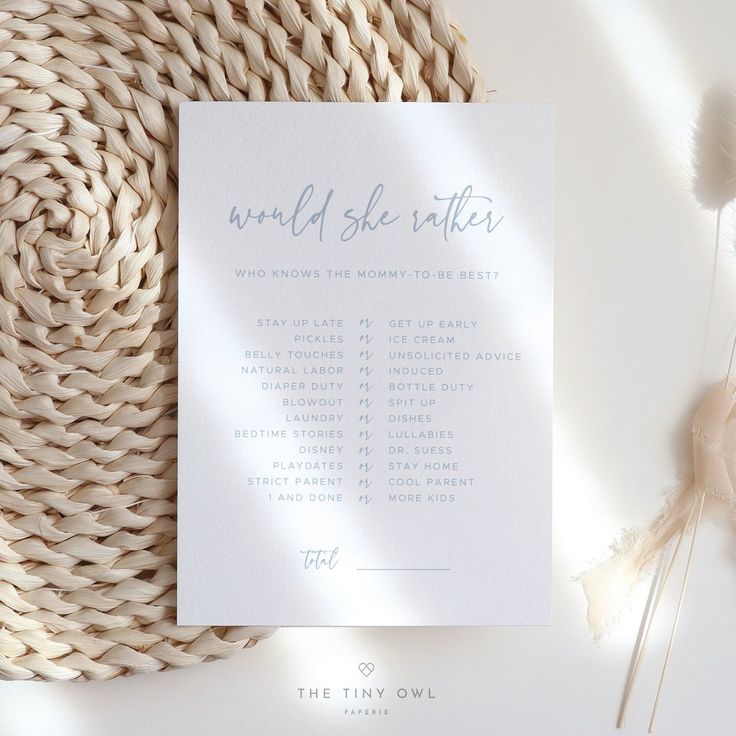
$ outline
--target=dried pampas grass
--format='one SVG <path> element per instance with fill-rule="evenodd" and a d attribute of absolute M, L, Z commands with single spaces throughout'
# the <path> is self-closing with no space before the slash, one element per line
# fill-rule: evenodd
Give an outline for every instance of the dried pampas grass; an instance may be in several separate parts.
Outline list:
<path fill-rule="evenodd" d="M 660 566 L 667 546 L 675 539 L 675 547 L 661 580 L 656 577 L 645 609 L 619 714 L 618 725 L 623 725 L 629 700 L 647 644 L 651 626 L 686 536 L 691 533 L 691 542 L 669 641 L 649 724 L 649 733 L 653 730 L 654 722 L 681 612 L 691 566 L 696 535 L 703 517 L 717 514 L 736 515 L 736 383 L 731 379 L 734 356 L 733 349 L 726 379 L 712 389 L 695 414 L 692 427 L 694 470 L 692 482 L 669 500 L 659 518 L 648 529 L 627 531 L 611 547 L 612 554 L 608 560 L 575 578 L 583 584 L 588 606 L 587 616 L 589 628 L 596 642 L 616 624 L 634 589 Z M 701 366 L 702 371 L 709 336 L 719 256 L 719 245 L 722 211 L 736 196 L 736 99 L 722 87 L 714 87 L 705 94 L 698 114 L 693 137 L 693 193 L 702 207 L 716 212 L 716 234 Z"/>

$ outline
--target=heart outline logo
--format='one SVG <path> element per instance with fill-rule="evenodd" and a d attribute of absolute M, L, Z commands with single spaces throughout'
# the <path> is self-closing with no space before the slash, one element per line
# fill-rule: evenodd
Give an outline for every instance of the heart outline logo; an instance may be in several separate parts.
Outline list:
<path fill-rule="evenodd" d="M 372 674 L 375 668 L 374 664 L 371 662 L 361 662 L 358 667 L 359 670 L 362 675 L 367 678 Z"/>

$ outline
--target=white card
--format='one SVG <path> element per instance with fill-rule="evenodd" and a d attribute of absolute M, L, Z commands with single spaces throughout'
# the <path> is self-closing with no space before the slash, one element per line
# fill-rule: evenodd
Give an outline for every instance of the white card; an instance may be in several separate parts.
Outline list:
<path fill-rule="evenodd" d="M 553 111 L 548 105 L 195 103 L 180 106 L 179 329 L 178 623 L 190 625 L 548 625 L 550 617 L 553 236 Z"/>

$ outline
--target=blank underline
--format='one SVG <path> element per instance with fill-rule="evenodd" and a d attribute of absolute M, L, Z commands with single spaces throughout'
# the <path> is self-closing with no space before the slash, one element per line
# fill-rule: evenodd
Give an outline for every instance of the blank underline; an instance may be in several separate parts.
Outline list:
<path fill-rule="evenodd" d="M 451 568 L 356 568 L 356 571 L 451 571 Z"/>

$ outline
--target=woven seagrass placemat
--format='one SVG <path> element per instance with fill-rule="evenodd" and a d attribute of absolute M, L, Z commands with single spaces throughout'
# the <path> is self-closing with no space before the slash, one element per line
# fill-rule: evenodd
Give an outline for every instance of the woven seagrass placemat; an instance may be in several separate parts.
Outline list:
<path fill-rule="evenodd" d="M 463 36 L 436 0 L 145 0 L 141 2 L 110 0 L 0 0 L 0 605 L 0 677 L 7 679 L 84 680 L 159 670 L 225 656 L 253 644 L 271 631 L 246 627 L 200 628 L 176 626 L 177 110 L 181 100 L 417 101 L 484 101 L 485 84 L 469 60 Z"/>

